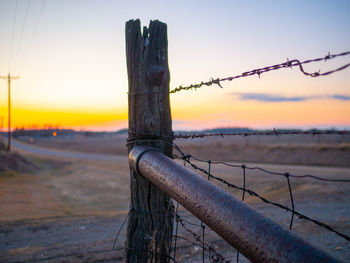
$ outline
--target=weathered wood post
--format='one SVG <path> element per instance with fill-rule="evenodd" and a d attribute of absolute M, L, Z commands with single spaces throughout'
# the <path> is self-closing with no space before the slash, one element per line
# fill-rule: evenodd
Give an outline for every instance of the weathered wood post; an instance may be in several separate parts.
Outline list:
<path fill-rule="evenodd" d="M 170 77 L 168 65 L 167 42 L 167 25 L 159 21 L 151 21 L 148 28 L 144 27 L 141 35 L 140 20 L 131 20 L 126 23 L 126 50 L 129 90 L 128 96 L 129 104 L 129 123 L 128 146 L 129 153 L 135 145 L 149 145 L 155 147 L 168 156 L 172 158 L 172 146 L 164 140 L 171 141 L 172 129 L 169 95 L 169 83 Z M 171 198 L 159 189 L 130 168 L 130 179 L 131 199 L 130 212 L 127 231 L 127 262 L 169 262 L 173 224 L 173 207 Z"/>

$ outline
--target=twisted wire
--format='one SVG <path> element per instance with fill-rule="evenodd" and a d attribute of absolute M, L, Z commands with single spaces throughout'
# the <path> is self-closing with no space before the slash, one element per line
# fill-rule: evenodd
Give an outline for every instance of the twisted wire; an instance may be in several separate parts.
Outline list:
<path fill-rule="evenodd" d="M 250 136 L 273 136 L 273 135 L 278 137 L 281 135 L 313 135 L 311 136 L 320 135 L 350 135 L 350 131 L 348 130 L 319 130 L 315 129 L 303 131 L 297 130 L 278 130 L 275 129 L 271 130 L 263 131 L 241 132 L 237 132 L 225 133 L 221 132 L 217 133 L 204 133 L 178 134 L 174 135 L 173 138 L 178 139 L 192 139 L 208 137 L 213 137 L 236 136 L 241 136 L 245 137 Z"/>
<path fill-rule="evenodd" d="M 307 64 L 312 62 L 327 61 L 334 58 L 342 56 L 346 56 L 350 54 L 350 51 L 344 52 L 337 54 L 332 54 L 332 56 L 329 52 L 326 56 L 314 59 L 311 59 L 303 61 L 302 62 L 297 59 L 289 60 L 289 59 L 285 62 L 278 64 L 268 66 L 244 72 L 238 75 L 229 77 L 221 78 L 215 78 L 217 79 L 212 78 L 208 81 L 195 84 L 192 84 L 188 86 L 183 86 L 181 85 L 173 89 L 168 93 L 172 94 L 184 90 L 195 90 L 205 86 L 217 85 L 222 88 L 221 82 L 227 81 L 231 81 L 235 79 L 257 75 L 260 79 L 260 75 L 267 72 L 277 70 L 284 68 L 292 68 L 298 66 L 300 71 L 306 76 L 315 77 L 326 76 L 345 69 L 350 66 L 350 63 L 344 65 L 338 68 L 326 72 L 320 73 L 320 71 L 311 73 L 305 71 L 302 65 Z"/>

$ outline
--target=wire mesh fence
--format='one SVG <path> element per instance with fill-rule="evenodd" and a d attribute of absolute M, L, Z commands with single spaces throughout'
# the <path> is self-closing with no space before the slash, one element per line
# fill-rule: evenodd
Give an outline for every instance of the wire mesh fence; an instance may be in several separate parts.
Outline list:
<path fill-rule="evenodd" d="M 226 188 L 243 201 L 248 197 L 253 198 L 267 205 L 282 210 L 276 214 L 282 214 L 281 211 L 285 211 L 282 216 L 284 225 L 292 230 L 297 218 L 297 225 L 303 224 L 310 228 L 310 223 L 337 236 L 338 239 L 343 239 L 338 242 L 345 242 L 345 246 L 350 246 L 350 232 L 343 226 L 337 226 L 333 221 L 329 223 L 326 221 L 319 220 L 324 217 L 318 212 L 315 217 L 307 214 L 303 204 L 303 213 L 296 208 L 301 205 L 294 200 L 292 184 L 299 186 L 303 184 L 306 179 L 309 184 L 319 184 L 319 187 L 327 187 L 327 185 L 331 185 L 336 188 L 341 185 L 343 189 L 338 191 L 340 194 L 350 188 L 350 179 L 347 177 L 337 177 L 336 174 L 328 177 L 311 174 L 298 174 L 288 171 L 276 171 L 260 166 L 254 166 L 247 164 L 242 164 L 226 161 L 221 161 L 205 160 L 186 153 L 177 145 L 167 140 L 160 140 L 147 134 L 143 134 L 143 139 L 129 140 L 129 144 L 135 145 L 156 140 L 161 141 L 166 144 L 171 144 L 176 152 L 173 157 L 182 162 L 186 166 L 200 173 L 208 179 Z M 173 250 L 173 254 L 171 258 L 172 262 L 192 262 L 248 262 L 246 258 L 238 256 L 238 252 L 223 241 L 205 225 L 192 216 L 185 212 L 179 213 L 179 204 L 177 204 L 174 212 L 175 222 Z M 252 181 L 256 180 L 256 175 L 252 177 L 246 173 L 258 173 L 260 178 L 259 183 L 265 181 L 270 184 L 276 179 L 280 180 L 279 185 L 285 185 L 283 189 L 283 202 L 279 202 L 271 199 L 262 194 L 258 193 L 259 189 L 255 190 L 247 187 L 247 181 Z M 219 166 L 223 166 L 226 168 L 225 172 L 235 176 L 233 182 L 228 179 L 215 175 L 212 170 Z M 270 210 L 266 205 L 262 210 Z M 187 250 L 186 254 L 178 250 Z M 181 228 L 182 233 L 178 234 Z M 348 216 L 347 211 L 344 216 Z M 180 247 L 177 242 L 181 243 Z"/>

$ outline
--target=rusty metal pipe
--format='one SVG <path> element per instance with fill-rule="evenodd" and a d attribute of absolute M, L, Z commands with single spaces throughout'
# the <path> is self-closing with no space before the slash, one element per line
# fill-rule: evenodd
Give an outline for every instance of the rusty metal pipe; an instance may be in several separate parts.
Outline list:
<path fill-rule="evenodd" d="M 253 262 L 306 262 L 310 263 L 331 262 L 340 262 L 321 250 L 313 246 L 307 242 L 264 216 L 247 204 L 244 203 L 215 185 L 201 177 L 189 169 L 177 163 L 155 149 L 149 147 L 137 146 L 132 149 L 129 155 L 129 163 L 132 168 L 172 197 L 229 243 Z"/>

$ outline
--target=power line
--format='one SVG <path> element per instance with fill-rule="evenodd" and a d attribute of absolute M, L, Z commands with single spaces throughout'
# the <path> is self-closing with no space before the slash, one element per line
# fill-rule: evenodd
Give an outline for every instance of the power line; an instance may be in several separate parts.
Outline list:
<path fill-rule="evenodd" d="M 36 34 L 37 29 L 44 9 L 46 5 L 47 0 L 43 0 L 40 8 L 39 13 L 34 26 L 34 30 L 33 30 L 31 35 L 26 49 L 24 55 L 23 60 L 19 68 L 19 71 L 21 71 L 24 65 L 30 49 L 34 38 Z"/>
<path fill-rule="evenodd" d="M 13 72 L 16 69 L 18 57 L 22 44 L 24 32 L 27 19 L 30 6 L 31 2 L 31 0 L 28 0 L 27 3 L 25 14 L 24 21 L 23 20 L 22 30 L 21 30 L 19 43 L 16 54 L 14 63 Z"/>
<path fill-rule="evenodd" d="M 13 45 L 15 30 L 16 22 L 17 18 L 17 14 L 18 0 L 16 0 L 15 7 L 15 12 L 13 24 L 12 31 L 11 43 L 10 48 L 10 54 L 8 64 L 8 72 L 10 71 L 10 67 L 12 62 L 13 49 Z"/>

